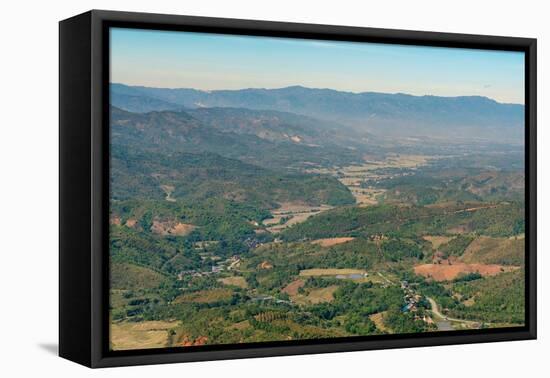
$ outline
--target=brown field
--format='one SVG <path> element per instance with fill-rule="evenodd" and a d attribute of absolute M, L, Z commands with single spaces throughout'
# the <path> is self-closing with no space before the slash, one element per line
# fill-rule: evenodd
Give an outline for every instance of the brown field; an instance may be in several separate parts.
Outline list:
<path fill-rule="evenodd" d="M 330 268 L 326 269 L 318 268 L 308 269 L 300 271 L 299 275 L 304 277 L 315 276 L 329 276 L 344 275 L 359 274 L 363 274 L 367 272 L 365 270 L 357 269 L 334 269 Z"/>
<path fill-rule="evenodd" d="M 325 288 L 319 288 L 311 290 L 306 297 L 306 299 L 310 304 L 314 304 L 326 302 L 331 302 L 334 298 L 333 293 L 338 289 L 338 285 L 333 285 Z"/>
<path fill-rule="evenodd" d="M 346 243 L 355 239 L 354 237 L 338 237 L 336 238 L 332 238 L 318 239 L 311 242 L 312 244 L 316 244 L 321 246 L 324 247 L 329 247 L 340 244 Z"/>
<path fill-rule="evenodd" d="M 221 278 L 217 281 L 221 282 L 226 285 L 230 285 L 239 287 L 243 289 L 249 287 L 245 278 L 240 276 L 233 276 L 231 277 Z"/>
<path fill-rule="evenodd" d="M 131 218 L 127 220 L 125 224 L 126 227 L 133 228 L 136 226 L 137 222 L 137 221 L 138 220 L 134 219 Z"/>
<path fill-rule="evenodd" d="M 153 223 L 151 227 L 151 230 L 153 233 L 165 236 L 170 235 L 183 236 L 187 235 L 193 231 L 196 227 L 195 225 L 182 223 L 173 221 L 165 221 L 153 220 Z"/>
<path fill-rule="evenodd" d="M 428 241 L 432 244 L 433 248 L 433 249 L 437 249 L 442 245 L 447 243 L 452 239 L 454 239 L 452 237 L 440 236 L 428 236 L 428 235 L 423 237 L 424 240 Z"/>
<path fill-rule="evenodd" d="M 284 288 L 281 291 L 288 294 L 290 296 L 294 296 L 298 294 L 298 290 L 305 285 L 305 281 L 301 279 L 298 279 L 290 283 Z"/>
<path fill-rule="evenodd" d="M 190 224 L 178 223 L 173 227 L 173 228 L 168 231 L 170 234 L 179 236 L 183 236 L 187 235 L 193 231 L 196 227 L 196 226 Z"/>
<path fill-rule="evenodd" d="M 466 226 L 459 225 L 459 226 L 454 227 L 447 230 L 448 233 L 453 234 L 462 234 L 467 233 L 472 231 Z"/>
<path fill-rule="evenodd" d="M 466 306 L 467 307 L 473 306 L 475 303 L 475 297 L 472 297 L 462 302 L 462 304 Z"/>
<path fill-rule="evenodd" d="M 216 289 L 204 290 L 188 293 L 183 294 L 177 297 L 174 301 L 174 303 L 187 303 L 191 302 L 196 303 L 210 303 L 230 299 L 233 293 L 231 289 L 217 288 Z"/>
<path fill-rule="evenodd" d="M 452 280 L 458 277 L 462 274 L 475 273 L 477 272 L 483 276 L 493 276 L 505 272 L 509 272 L 517 269 L 519 267 L 511 266 L 506 266 L 495 264 L 468 264 L 456 262 L 451 265 L 445 264 L 428 264 L 418 265 L 414 267 L 415 274 L 423 276 L 427 278 L 431 278 L 436 281 L 447 281 Z"/>
<path fill-rule="evenodd" d="M 481 236 L 474 240 L 469 244 L 461 258 L 462 261 L 466 263 L 486 263 L 484 264 L 496 263 L 510 265 L 514 265 L 523 262 L 525 251 L 525 242 L 524 238 L 496 238 Z"/>
<path fill-rule="evenodd" d="M 264 261 L 258 265 L 258 269 L 264 270 L 268 270 L 273 269 L 273 265 L 269 262 L 268 261 Z"/>
<path fill-rule="evenodd" d="M 113 350 L 141 349 L 152 348 L 166 347 L 168 343 L 169 330 L 175 328 L 179 325 L 179 321 L 145 321 L 141 322 L 124 322 L 111 324 L 110 333 L 111 346 Z"/>
<path fill-rule="evenodd" d="M 305 306 L 315 304 L 332 301 L 334 298 L 332 292 L 328 293 L 313 293 L 308 294 L 298 294 L 291 297 L 292 301 L 297 304 Z M 314 289 L 317 290 L 323 290 L 327 288 L 322 289 Z"/>
<path fill-rule="evenodd" d="M 390 332 L 390 330 L 385 326 L 384 321 L 384 317 L 387 311 L 383 311 L 385 312 L 376 313 L 369 316 L 370 320 L 372 320 L 375 324 L 377 328 L 378 329 L 383 332 Z"/>

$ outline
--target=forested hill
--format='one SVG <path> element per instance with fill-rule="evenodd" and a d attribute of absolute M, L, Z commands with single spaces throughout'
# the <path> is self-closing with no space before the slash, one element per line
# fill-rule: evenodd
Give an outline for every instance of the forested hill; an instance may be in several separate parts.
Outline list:
<path fill-rule="evenodd" d="M 354 199 L 349 190 L 336 179 L 328 176 L 297 174 L 283 174 L 212 153 L 175 153 L 165 154 L 150 152 L 118 145 L 113 145 L 111 149 L 111 197 L 114 201 L 133 199 L 142 199 L 202 201 L 212 198 L 221 198 L 263 208 L 275 208 L 279 203 L 296 201 L 314 206 L 324 204 L 336 206 L 354 203 Z"/>
<path fill-rule="evenodd" d="M 133 113 L 111 106 L 111 142 L 116 145 L 127 146 L 137 146 L 141 149 L 155 153 L 186 152 L 197 153 L 210 152 L 269 168 L 285 170 L 294 167 L 301 167 L 304 162 L 315 165 L 328 166 L 335 164 L 347 165 L 362 161 L 362 153 L 354 148 L 348 148 L 347 144 L 360 143 L 360 138 L 347 137 L 327 130 L 315 130 L 317 122 L 310 118 L 285 114 L 260 112 L 241 109 L 213 109 L 207 112 L 202 110 L 180 111 L 156 111 L 145 113 Z"/>

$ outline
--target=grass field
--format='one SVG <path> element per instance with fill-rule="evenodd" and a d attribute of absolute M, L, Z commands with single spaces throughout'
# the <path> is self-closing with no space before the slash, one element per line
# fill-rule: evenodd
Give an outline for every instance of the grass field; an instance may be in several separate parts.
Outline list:
<path fill-rule="evenodd" d="M 226 285 L 232 286 L 236 286 L 242 288 L 247 288 L 248 286 L 247 282 L 245 278 L 240 276 L 230 276 L 232 277 L 220 278 L 219 281 Z"/>
<path fill-rule="evenodd" d="M 129 290 L 153 288 L 159 286 L 167 278 L 162 274 L 151 269 L 128 263 L 113 263 L 111 266 L 111 289 L 124 289 Z"/>
<path fill-rule="evenodd" d="M 461 258 L 462 261 L 468 263 L 484 263 L 488 264 L 493 263 L 497 264 L 514 265 L 523 264 L 525 252 L 525 238 L 496 238 L 480 236 L 469 244 Z"/>
<path fill-rule="evenodd" d="M 319 288 L 311 290 L 306 297 L 307 301 L 312 304 L 315 304 L 325 302 L 331 302 L 334 298 L 333 293 L 338 289 L 338 285 L 333 285 L 325 288 Z"/>
<path fill-rule="evenodd" d="M 321 246 L 324 247 L 330 247 L 335 245 L 342 244 L 346 243 L 355 239 L 354 237 L 339 237 L 335 238 L 330 238 L 318 239 L 311 242 L 312 244 L 316 244 Z"/>
<path fill-rule="evenodd" d="M 174 303 L 211 303 L 231 299 L 233 292 L 232 290 L 223 288 L 214 288 L 216 289 L 205 290 L 195 291 L 197 292 L 186 293 L 179 296 L 174 300 Z"/>
<path fill-rule="evenodd" d="M 423 237 L 424 240 L 429 241 L 432 245 L 433 249 L 437 249 L 442 245 L 447 243 L 452 239 L 454 239 L 452 237 L 442 236 L 428 236 L 428 235 Z"/>
<path fill-rule="evenodd" d="M 367 272 L 365 270 L 357 269 L 337 269 L 329 268 L 327 269 L 315 268 L 313 269 L 308 269 L 300 271 L 299 275 L 304 277 L 325 276 L 347 275 L 358 274 L 363 274 Z"/>
<path fill-rule="evenodd" d="M 179 325 L 179 321 L 144 321 L 142 322 L 124 322 L 111 324 L 110 334 L 110 338 L 113 350 L 144 349 L 166 347 L 169 341 L 169 330 L 174 329 Z"/>

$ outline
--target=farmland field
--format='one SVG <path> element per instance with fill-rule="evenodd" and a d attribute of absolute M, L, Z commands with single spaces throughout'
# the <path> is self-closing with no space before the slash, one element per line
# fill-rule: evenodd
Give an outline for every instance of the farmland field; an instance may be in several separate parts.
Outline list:
<path fill-rule="evenodd" d="M 169 330 L 177 328 L 180 322 L 176 321 L 168 322 L 166 321 L 146 321 L 148 322 L 130 323 L 116 323 L 111 326 L 111 341 L 113 350 L 120 350 L 142 348 L 157 348 L 169 346 Z"/>
<path fill-rule="evenodd" d="M 363 275 L 366 271 L 358 269 L 322 269 L 316 268 L 318 269 L 309 269 L 300 271 L 299 275 L 308 277 L 309 276 L 326 276 L 349 275 Z"/>
<path fill-rule="evenodd" d="M 438 281 L 450 281 L 467 274 L 472 273 L 478 273 L 482 276 L 491 276 L 506 272 L 512 271 L 520 267 L 509 266 L 505 266 L 494 264 L 475 264 L 455 263 L 450 265 L 434 264 L 427 264 L 419 265 L 414 267 L 414 272 L 419 275 Z"/>

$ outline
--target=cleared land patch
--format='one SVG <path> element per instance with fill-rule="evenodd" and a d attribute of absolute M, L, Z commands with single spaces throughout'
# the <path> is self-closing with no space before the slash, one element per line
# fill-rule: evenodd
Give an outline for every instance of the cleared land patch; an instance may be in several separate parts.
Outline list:
<path fill-rule="evenodd" d="M 333 207 L 328 205 L 312 206 L 302 203 L 286 202 L 280 204 L 280 207 L 271 211 L 273 218 L 267 219 L 262 222 L 267 227 L 268 232 L 275 233 L 280 232 L 286 228 L 305 221 L 310 217 L 321 213 L 322 212 L 332 209 Z"/>
<path fill-rule="evenodd" d="M 314 304 L 326 302 L 331 302 L 334 298 L 333 294 L 338 288 L 337 284 L 323 288 L 319 288 L 311 290 L 306 297 L 306 299 L 309 303 Z"/>
<path fill-rule="evenodd" d="M 140 349 L 153 348 L 160 348 L 168 346 L 169 338 L 169 330 L 174 329 L 179 326 L 179 321 L 145 321 L 143 322 L 124 322 L 111 324 L 110 332 L 111 348 L 114 350 Z"/>
<path fill-rule="evenodd" d="M 298 279 L 290 283 L 284 288 L 281 290 L 283 293 L 287 293 L 290 296 L 294 296 L 298 294 L 298 290 L 305 285 L 305 281 L 301 279 Z"/>
<path fill-rule="evenodd" d="M 312 244 L 316 244 L 321 246 L 324 247 L 329 247 L 340 244 L 346 243 L 355 239 L 354 237 L 338 237 L 336 238 L 332 238 L 318 239 L 311 242 Z"/>
<path fill-rule="evenodd" d="M 175 189 L 175 187 L 171 185 L 161 185 L 160 187 L 164 192 L 166 195 L 165 200 L 171 202 L 177 202 L 175 201 L 177 200 L 172 197 L 171 196 L 173 192 Z"/>
<path fill-rule="evenodd" d="M 173 221 L 167 221 L 153 220 L 151 230 L 153 233 L 165 236 L 171 235 L 180 236 L 185 236 L 191 233 L 196 227 L 195 225 L 189 224 Z"/>
<path fill-rule="evenodd" d="M 519 267 L 494 264 L 468 264 L 456 262 L 450 265 L 448 264 L 428 264 L 418 265 L 414 267 L 415 274 L 423 276 L 427 278 L 431 278 L 436 281 L 447 281 L 455 279 L 462 275 L 470 273 L 478 273 L 484 276 L 493 276 L 501 273 L 508 272 L 518 269 Z"/>
<path fill-rule="evenodd" d="M 232 290 L 223 288 L 215 288 L 217 289 L 195 291 L 197 292 L 186 293 L 179 296 L 174 300 L 174 303 L 211 303 L 219 301 L 231 299 L 233 292 Z"/>
<path fill-rule="evenodd" d="M 325 269 L 321 268 L 316 268 L 312 269 L 308 269 L 300 271 L 299 275 L 304 277 L 319 276 L 330 276 L 343 275 L 343 276 L 359 274 L 362 275 L 366 273 L 366 271 L 361 269 L 341 269 L 329 268 Z"/>
<path fill-rule="evenodd" d="M 464 263 L 476 263 L 514 265 L 518 265 L 523 264 L 525 256 L 525 242 L 524 238 L 496 238 L 480 236 L 469 244 L 461 258 Z"/>
<path fill-rule="evenodd" d="M 248 286 L 247 282 L 245 278 L 240 276 L 231 276 L 233 277 L 220 278 L 219 281 L 226 285 L 235 286 L 242 288 L 247 288 Z"/>

